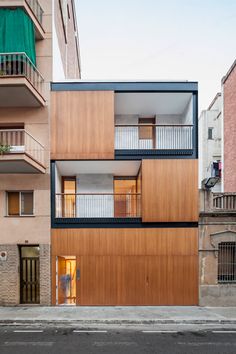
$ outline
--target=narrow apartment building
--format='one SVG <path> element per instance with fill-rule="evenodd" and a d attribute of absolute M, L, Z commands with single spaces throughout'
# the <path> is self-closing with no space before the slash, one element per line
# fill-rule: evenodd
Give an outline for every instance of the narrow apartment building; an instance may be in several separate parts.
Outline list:
<path fill-rule="evenodd" d="M 220 154 L 222 161 L 221 189 L 220 193 L 213 189 L 202 190 L 200 194 L 199 243 L 200 279 L 199 290 L 200 288 L 200 305 L 205 306 L 236 306 L 236 227 L 235 223 L 236 211 L 236 151 L 235 147 L 236 135 L 236 59 L 222 79 L 221 94 L 213 106 L 215 106 L 215 111 L 211 116 L 221 120 L 220 132 L 215 132 L 215 137 L 217 134 L 222 137 Z M 215 128 L 219 124 L 215 122 Z M 202 140 L 199 144 L 203 144 Z"/>
<path fill-rule="evenodd" d="M 50 285 L 51 274 L 50 269 L 50 161 L 49 146 L 50 130 L 50 83 L 53 78 L 53 72 L 58 72 L 62 78 L 80 78 L 79 52 L 76 21 L 73 0 L 0 0 L 0 285 L 0 305 L 36 304 L 47 305 L 51 304 Z"/>
<path fill-rule="evenodd" d="M 51 128 L 51 254 L 52 273 L 51 292 L 53 305 L 198 305 L 198 172 L 197 115 L 198 86 L 196 82 L 69 82 L 52 82 L 51 105 L 52 109 Z"/>
<path fill-rule="evenodd" d="M 214 177 L 218 178 L 218 181 L 212 189 L 213 192 L 222 192 L 222 130 L 223 125 L 222 116 L 223 118 L 222 109 L 222 93 L 217 93 L 207 109 L 202 111 L 198 121 L 199 129 L 199 188 L 202 188 L 207 178 Z"/>

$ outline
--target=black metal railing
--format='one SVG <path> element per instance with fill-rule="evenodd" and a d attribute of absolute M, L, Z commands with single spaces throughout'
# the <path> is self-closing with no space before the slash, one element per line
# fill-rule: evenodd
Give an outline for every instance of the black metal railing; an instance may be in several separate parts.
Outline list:
<path fill-rule="evenodd" d="M 38 70 L 27 55 L 23 53 L 0 53 L 0 80 L 2 76 L 3 77 L 23 77 L 27 78 L 37 91 L 42 95 L 42 89 L 44 80 L 42 76 Z"/>
<path fill-rule="evenodd" d="M 218 282 L 223 283 L 235 283 L 236 281 L 236 242 L 220 242 L 218 248 L 219 246 L 218 253 Z"/>

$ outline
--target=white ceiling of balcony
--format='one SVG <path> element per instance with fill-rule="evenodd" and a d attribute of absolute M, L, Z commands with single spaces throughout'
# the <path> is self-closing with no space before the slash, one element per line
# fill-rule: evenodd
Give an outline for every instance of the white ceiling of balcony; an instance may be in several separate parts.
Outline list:
<path fill-rule="evenodd" d="M 136 176 L 138 172 L 141 162 L 139 161 L 57 161 L 56 164 L 61 175 L 64 176 L 72 176 L 80 174 L 112 174 L 115 176 Z"/>
<path fill-rule="evenodd" d="M 115 114 L 124 115 L 130 114 L 149 115 L 160 114 L 177 115 L 181 115 L 185 111 L 186 107 L 189 102 L 192 95 L 191 93 L 115 93 Z"/>

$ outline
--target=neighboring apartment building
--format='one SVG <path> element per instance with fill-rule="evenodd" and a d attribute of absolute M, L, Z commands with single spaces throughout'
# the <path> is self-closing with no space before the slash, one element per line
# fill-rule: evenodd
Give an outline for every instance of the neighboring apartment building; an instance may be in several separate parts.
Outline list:
<path fill-rule="evenodd" d="M 73 0 L 64 1 L 42 0 L 0 0 L 0 231 L 0 305 L 35 304 L 47 305 L 51 303 L 50 288 L 51 273 L 50 268 L 50 146 L 50 83 L 53 78 L 52 73 L 58 66 L 62 76 L 66 78 L 80 78 L 80 71 L 77 32 Z"/>
<path fill-rule="evenodd" d="M 221 193 L 213 191 L 201 191 L 201 195 L 199 229 L 199 245 L 200 267 L 200 304 L 211 306 L 236 306 L 236 229 L 235 225 L 236 217 L 236 149 L 235 145 L 236 137 L 236 60 L 228 72 L 222 80 L 222 101 L 213 116 L 217 116 L 217 112 L 221 112 L 222 120 L 221 130 L 222 142 L 221 146 L 222 168 L 222 179 Z M 200 145 L 204 144 L 204 141 L 199 141 Z M 208 110 L 206 115 L 210 114 Z M 202 117 L 204 120 L 204 112 Z"/>
<path fill-rule="evenodd" d="M 223 130 L 224 134 L 223 139 L 223 192 L 236 192 L 236 148 L 235 144 L 236 138 L 236 59 L 227 73 L 222 80 L 223 109 Z"/>
<path fill-rule="evenodd" d="M 221 175 L 222 173 L 222 125 L 223 127 L 222 118 L 222 97 L 221 93 L 217 93 L 207 110 L 203 110 L 199 118 L 199 188 L 203 187 L 202 186 L 202 182 L 207 178 L 212 177 L 219 177 L 219 180 L 211 191 L 218 192 L 222 191 Z"/>
<path fill-rule="evenodd" d="M 52 83 L 51 154 L 51 222 L 52 304 L 57 305 L 67 304 L 80 305 L 198 305 L 198 192 L 197 99 L 198 91 L 196 82 L 73 82 Z"/>

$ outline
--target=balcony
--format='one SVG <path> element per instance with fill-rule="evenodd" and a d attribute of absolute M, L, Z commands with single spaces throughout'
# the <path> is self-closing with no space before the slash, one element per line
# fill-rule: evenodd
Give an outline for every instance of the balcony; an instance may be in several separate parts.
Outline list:
<path fill-rule="evenodd" d="M 45 100 L 43 97 L 43 84 L 44 80 L 42 76 L 35 66 L 29 58 L 25 53 L 0 53 L 0 107 L 37 107 L 45 105 Z"/>
<path fill-rule="evenodd" d="M 123 194 L 114 193 L 106 194 L 99 194 L 95 193 L 85 194 L 56 194 L 56 218 L 137 218 L 141 217 L 141 195 L 137 193 Z"/>
<path fill-rule="evenodd" d="M 118 150 L 191 150 L 193 147 L 192 139 L 193 131 L 193 125 L 173 125 L 167 124 L 163 125 L 151 124 L 131 124 L 127 125 L 123 124 L 115 124 L 115 149 Z"/>
<path fill-rule="evenodd" d="M 67 224 L 76 224 L 79 228 L 81 225 L 90 227 L 91 224 L 100 224 L 107 225 L 117 223 L 121 224 L 132 223 L 139 223 L 141 219 L 141 161 L 117 161 L 113 160 L 95 161 L 68 161 L 57 161 L 52 163 L 52 218 L 52 222 L 55 226 Z"/>
<path fill-rule="evenodd" d="M 128 158 L 133 158 L 142 156 L 177 155 L 192 155 L 196 154 L 196 129 L 193 129 L 196 123 L 195 97 L 190 92 L 119 92 L 115 94 L 115 154 L 117 159 Z"/>
<path fill-rule="evenodd" d="M 213 210 L 218 211 L 232 211 L 236 212 L 236 193 L 213 193 L 212 196 L 212 202 Z"/>
<path fill-rule="evenodd" d="M 42 8 L 40 5 L 38 0 L 0 0 L 0 8 L 22 8 L 25 12 L 31 19 L 34 25 L 35 31 L 35 35 L 37 40 L 40 40 L 45 38 L 45 32 L 43 26 L 43 13 L 44 13 Z"/>
<path fill-rule="evenodd" d="M 45 173 L 44 148 L 33 136 L 23 129 L 13 129 L 9 130 L 1 129 L 0 132 L 0 173 Z"/>

